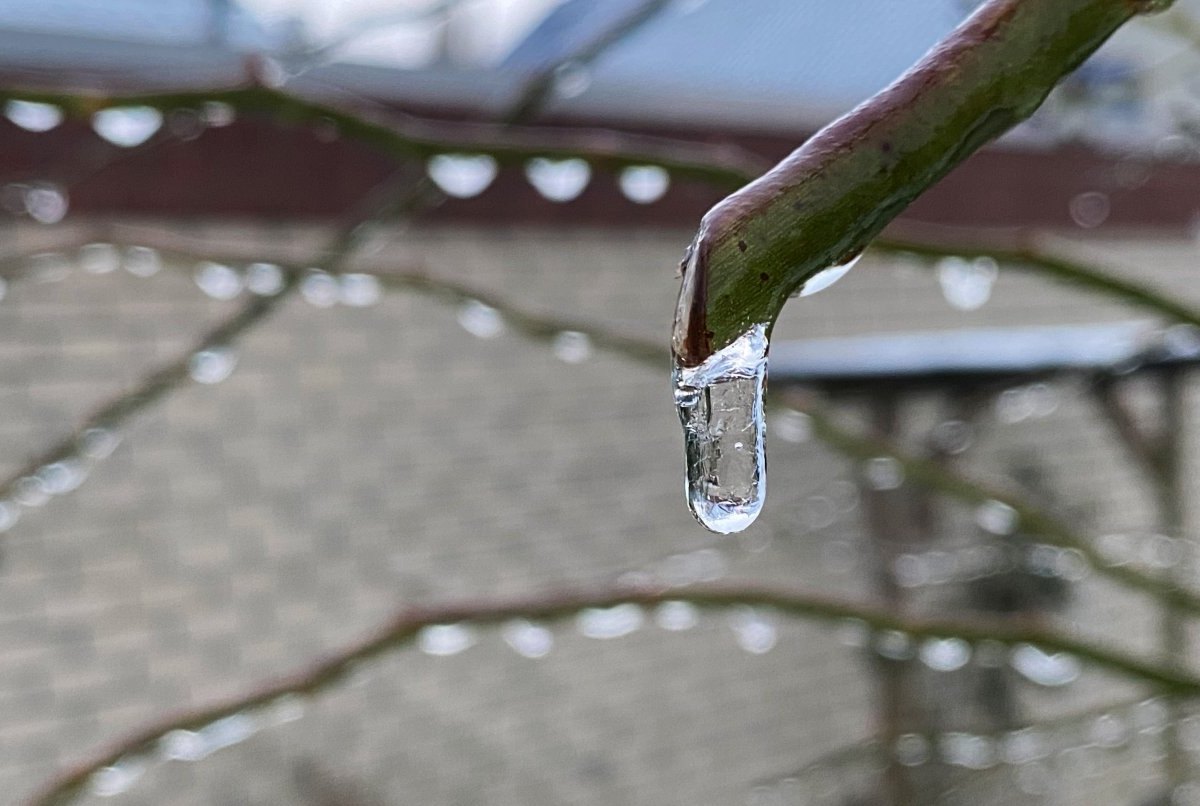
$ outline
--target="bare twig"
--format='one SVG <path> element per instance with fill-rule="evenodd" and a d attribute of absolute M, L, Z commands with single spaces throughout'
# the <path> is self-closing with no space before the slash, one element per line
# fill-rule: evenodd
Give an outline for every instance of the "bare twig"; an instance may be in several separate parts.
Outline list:
<path fill-rule="evenodd" d="M 1006 645 L 1031 644 L 1052 652 L 1067 652 L 1101 669 L 1147 682 L 1166 692 L 1189 696 L 1200 694 L 1200 677 L 1186 671 L 1167 668 L 1130 653 L 1062 634 L 1044 626 L 1005 619 L 920 619 L 900 616 L 888 609 L 787 589 L 727 585 L 664 591 L 613 589 L 574 592 L 495 601 L 471 601 L 431 607 L 406 607 L 368 638 L 348 646 L 303 669 L 220 703 L 174 714 L 136 732 L 55 777 L 28 801 L 29 806 L 48 806 L 65 803 L 80 792 L 92 774 L 127 757 L 153 752 L 158 741 L 173 730 L 196 730 L 229 716 L 255 711 L 288 696 L 312 696 L 335 684 L 360 663 L 411 642 L 425 627 L 464 622 L 485 626 L 519 618 L 552 621 L 567 619 L 587 609 L 630 604 L 648 607 L 671 601 L 683 601 L 703 609 L 724 609 L 741 606 L 766 608 L 785 616 L 828 622 L 853 620 L 874 630 L 894 630 L 914 638 L 955 637 L 975 643 L 988 641 Z"/>

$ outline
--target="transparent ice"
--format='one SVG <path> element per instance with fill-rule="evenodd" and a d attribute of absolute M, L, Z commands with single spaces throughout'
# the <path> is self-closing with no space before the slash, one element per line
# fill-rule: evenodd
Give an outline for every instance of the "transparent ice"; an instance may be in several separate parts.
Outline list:
<path fill-rule="evenodd" d="M 324 271 L 317 269 L 312 269 L 305 276 L 300 284 L 300 292 L 307 303 L 319 308 L 329 308 L 336 304 L 341 296 L 341 290 L 336 278 Z"/>
<path fill-rule="evenodd" d="M 955 256 L 948 256 L 937 262 L 937 277 L 944 297 L 951 306 L 961 311 L 971 311 L 979 309 L 989 301 L 999 270 L 997 262 L 989 256 L 981 256 L 970 260 Z"/>
<path fill-rule="evenodd" d="M 157 132 L 163 123 L 163 116 L 156 108 L 143 106 L 106 108 L 95 113 L 92 118 L 92 127 L 97 134 L 112 144 L 122 147 L 132 147 L 142 144 Z"/>
<path fill-rule="evenodd" d="M 675 401 L 684 432 L 687 470 L 686 489 L 689 507 L 698 521 L 713 532 L 727 534 L 745 529 L 758 517 L 766 495 L 764 398 L 768 343 L 765 323 L 754 326 L 731 344 L 715 353 L 696 368 L 676 367 L 674 373 Z"/>
<path fill-rule="evenodd" d="M 188 368 L 189 375 L 194 381 L 204 384 L 216 384 L 228 378 L 236 367 L 237 355 L 232 349 L 225 347 L 214 347 L 196 352 L 190 358 Z"/>
<path fill-rule="evenodd" d="M 138 277 L 149 277 L 158 273 L 162 266 L 161 259 L 158 252 L 152 248 L 141 246 L 131 246 L 126 249 L 124 264 L 127 271 Z"/>
<path fill-rule="evenodd" d="M 120 267 L 120 254 L 114 245 L 107 243 L 89 243 L 79 249 L 79 262 L 84 271 L 94 274 L 107 274 Z"/>
<path fill-rule="evenodd" d="M 426 165 L 428 175 L 441 190 L 450 196 L 457 198 L 470 198 L 478 195 L 488 188 L 497 175 L 497 164 L 494 158 L 486 155 L 441 154 L 431 158 Z"/>
<path fill-rule="evenodd" d="M 421 651 L 428 655 L 439 656 L 447 656 L 457 654 L 467 649 L 474 644 L 474 636 L 467 626 L 460 624 L 445 624 L 443 625 L 433 625 L 423 628 L 418 635 L 418 645 Z"/>
<path fill-rule="evenodd" d="M 584 362 L 591 356 L 592 350 L 590 337 L 585 333 L 574 331 L 562 331 L 555 336 L 552 343 L 552 348 L 556 357 L 566 363 L 575 364 Z"/>
<path fill-rule="evenodd" d="M 470 334 L 482 339 L 491 339 L 501 334 L 504 329 L 504 321 L 500 313 L 494 308 L 476 300 L 471 300 L 463 305 L 458 311 L 457 320 L 462 327 Z"/>
<path fill-rule="evenodd" d="M 44 224 L 55 224 L 61 222 L 65 217 L 69 208 L 68 198 L 64 190 L 58 186 L 50 183 L 40 183 L 30 187 L 25 191 L 24 200 L 26 211 L 34 221 Z"/>
<path fill-rule="evenodd" d="M 221 300 L 229 300 L 239 295 L 244 287 L 243 279 L 238 271 L 227 265 L 209 261 L 199 263 L 195 270 L 194 279 L 197 285 L 205 294 L 214 299 Z"/>
<path fill-rule="evenodd" d="M 5 106 L 4 114 L 14 124 L 28 131 L 35 132 L 43 132 L 51 130 L 60 124 L 64 117 L 61 109 L 55 105 L 44 103 L 19 100 L 14 99 L 7 102 Z"/>
<path fill-rule="evenodd" d="M 284 286 L 284 275 L 282 269 L 277 265 L 271 263 L 257 262 L 251 264 L 247 267 L 245 284 L 247 289 L 252 293 L 261 296 L 273 296 L 281 292 Z"/>
<path fill-rule="evenodd" d="M 553 202 L 568 202 L 579 196 L 590 182 L 591 170 L 587 162 L 578 158 L 555 160 L 544 158 L 534 158 L 526 164 L 525 173 L 530 184 L 546 199 Z"/>
<path fill-rule="evenodd" d="M 1020 674 L 1036 684 L 1048 687 L 1056 687 L 1066 685 L 1077 680 L 1081 672 L 1081 665 L 1079 660 L 1073 656 L 1065 653 L 1047 653 L 1031 644 L 1022 644 L 1013 650 L 1011 660 L 1013 668 Z"/>
<path fill-rule="evenodd" d="M 669 186 L 670 178 L 668 173 L 663 167 L 648 165 L 646 166 L 630 166 L 621 171 L 618 182 L 622 193 L 631 201 L 638 204 L 650 204 L 660 199 L 666 192 Z"/>
<path fill-rule="evenodd" d="M 586 637 L 599 639 L 618 638 L 632 633 L 641 628 L 644 618 L 642 607 L 632 603 L 626 603 L 607 608 L 591 608 L 581 611 L 576 618 L 576 626 L 580 633 Z"/>
<path fill-rule="evenodd" d="M 655 623 L 662 629 L 674 632 L 688 630 L 695 626 L 699 619 L 699 610 L 689 602 L 681 601 L 666 601 L 657 606 L 654 612 Z"/>
<path fill-rule="evenodd" d="M 342 303 L 351 307 L 368 307 L 377 303 L 382 295 L 382 287 L 378 278 L 372 274 L 348 273 L 339 276 L 339 298 Z"/>
<path fill-rule="evenodd" d="M 834 284 L 849 272 L 861 258 L 861 253 L 843 263 L 831 266 L 810 277 L 800 288 L 797 295 L 801 297 L 809 296 L 826 289 Z"/>
<path fill-rule="evenodd" d="M 546 627 L 521 619 L 506 622 L 502 627 L 501 631 L 504 641 L 516 652 L 524 657 L 534 659 L 544 657 L 552 650 L 554 642 L 553 633 Z"/>

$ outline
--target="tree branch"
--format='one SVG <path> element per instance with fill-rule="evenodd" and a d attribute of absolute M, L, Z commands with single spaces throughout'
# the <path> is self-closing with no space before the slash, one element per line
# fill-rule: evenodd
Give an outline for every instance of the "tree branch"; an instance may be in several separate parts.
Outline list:
<path fill-rule="evenodd" d="M 768 608 L 785 616 L 827 622 L 855 619 L 875 630 L 895 630 L 913 637 L 960 638 L 974 643 L 990 641 L 1008 645 L 1031 644 L 1052 652 L 1066 652 L 1107 671 L 1145 681 L 1168 693 L 1200 695 L 1200 678 L 1189 672 L 1170 669 L 1129 653 L 1055 632 L 1043 626 L 1006 619 L 922 619 L 903 617 L 883 608 L 787 589 L 725 585 L 662 591 L 612 589 L 544 595 L 508 600 L 464 602 L 438 606 L 404 608 L 371 636 L 337 651 L 315 664 L 217 704 L 180 712 L 136 732 L 55 777 L 28 801 L 29 806 L 48 806 L 65 803 L 79 793 L 93 773 L 131 756 L 152 752 L 160 738 L 175 730 L 196 730 L 231 715 L 251 713 L 289 695 L 311 696 L 331 687 L 362 662 L 409 643 L 426 627 L 463 622 L 487 626 L 518 618 L 557 622 L 590 608 L 608 608 L 627 603 L 648 607 L 671 601 L 683 601 L 705 609 L 724 609 L 741 606 Z"/>
<path fill-rule="evenodd" d="M 990 0 L 895 83 L 818 133 L 766 174 L 722 201 L 705 215 L 691 250 L 681 290 L 672 348 L 680 365 L 694 367 L 758 323 L 772 323 L 792 293 L 819 271 L 851 260 L 912 200 L 970 154 L 1032 113 L 1060 78 L 1077 66 L 1130 17 L 1167 4 L 1130 0 Z"/>

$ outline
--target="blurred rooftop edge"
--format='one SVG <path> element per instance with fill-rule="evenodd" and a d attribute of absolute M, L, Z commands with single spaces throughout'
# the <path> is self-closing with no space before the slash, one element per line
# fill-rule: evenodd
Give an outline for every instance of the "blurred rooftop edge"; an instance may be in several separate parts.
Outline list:
<path fill-rule="evenodd" d="M 50 0 L 40 3 L 0 0 L 0 78 L 7 86 L 86 87 L 108 92 L 213 87 L 243 82 L 249 56 L 271 56 L 289 75 L 287 90 L 307 96 L 385 106 L 433 117 L 490 119 L 509 105 L 528 73 L 553 62 L 612 19 L 628 13 L 643 0 L 599 0 L 408 3 L 382 15 L 348 2 L 323 15 L 301 4 L 226 0 Z M 540 120 L 548 123 L 614 127 L 705 141 L 732 141 L 774 160 L 813 131 L 887 84 L 968 14 L 975 3 L 965 0 L 800 2 L 676 0 L 590 65 L 564 69 Z M 1039 115 L 959 169 L 914 205 L 908 215 L 919 220 L 955 224 L 1072 226 L 1071 200 L 1083 193 L 1103 193 L 1109 204 L 1105 224 L 1183 228 L 1196 213 L 1190 191 L 1200 179 L 1197 144 L 1187 133 L 1200 109 L 1193 77 L 1196 57 L 1178 33 L 1150 20 L 1123 31 L 1052 96 Z M 385 173 L 388 160 L 356 143 L 324 143 L 310 131 L 289 130 L 263 121 L 247 121 L 114 164 L 71 190 L 73 212 L 318 218 L 336 214 Z M 435 214 L 445 221 L 689 224 L 719 196 L 715 189 L 679 181 L 661 203 L 648 208 L 624 203 L 614 187 L 595 182 L 574 205 L 555 205 L 533 194 L 514 170 L 481 198 L 451 201 Z M 94 136 L 78 123 L 45 137 L 0 124 L 0 169 L 19 175 L 55 158 L 69 143 Z M 154 175 L 173 177 L 166 183 L 141 181 Z"/>

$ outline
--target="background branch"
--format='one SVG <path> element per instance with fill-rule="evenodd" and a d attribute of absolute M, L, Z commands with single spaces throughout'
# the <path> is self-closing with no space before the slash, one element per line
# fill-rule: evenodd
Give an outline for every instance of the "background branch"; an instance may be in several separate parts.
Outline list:
<path fill-rule="evenodd" d="M 491 625 L 518 618 L 546 621 L 561 621 L 589 608 L 608 608 L 627 603 L 648 607 L 671 601 L 683 601 L 703 609 L 725 609 L 741 606 L 766 608 L 785 616 L 827 622 L 854 620 L 876 630 L 895 630 L 914 638 L 959 638 L 974 643 L 989 641 L 1007 645 L 1030 644 L 1052 652 L 1067 652 L 1098 668 L 1147 682 L 1166 692 L 1190 696 L 1200 695 L 1200 677 L 1153 663 L 1135 655 L 1062 634 L 1043 626 L 1013 620 L 983 619 L 930 620 L 905 617 L 879 607 L 785 589 L 728 585 L 657 591 L 614 589 L 554 594 L 515 599 L 455 603 L 433 607 L 405 607 L 374 634 L 292 674 L 217 704 L 177 713 L 136 732 L 51 780 L 28 802 L 29 806 L 48 806 L 65 803 L 79 792 L 94 772 L 134 755 L 152 752 L 159 739 L 174 730 L 196 730 L 231 715 L 248 714 L 290 695 L 312 696 L 337 683 L 359 664 L 411 642 L 423 628 L 452 623 Z"/>

